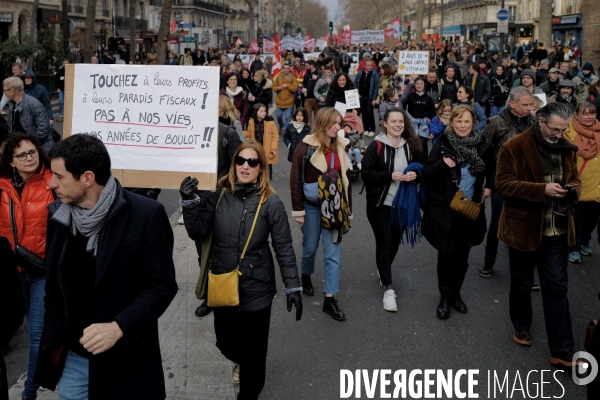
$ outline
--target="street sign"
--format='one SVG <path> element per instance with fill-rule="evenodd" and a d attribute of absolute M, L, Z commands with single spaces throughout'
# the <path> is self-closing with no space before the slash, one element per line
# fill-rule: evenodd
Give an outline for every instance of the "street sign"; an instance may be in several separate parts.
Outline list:
<path fill-rule="evenodd" d="M 428 35 L 434 34 L 434 29 L 425 29 L 425 34 L 430 34 Z"/>
<path fill-rule="evenodd" d="M 196 26 L 196 24 L 194 23 L 181 23 L 180 22 L 179 27 L 183 29 L 191 28 L 195 28 Z"/>
<path fill-rule="evenodd" d="M 398 29 L 399 34 L 400 33 L 403 33 L 403 28 L 401 25 Z"/>
<path fill-rule="evenodd" d="M 510 15 L 509 11 L 506 9 L 500 9 L 497 14 L 497 19 L 500 21 L 506 21 L 509 19 Z"/>
<path fill-rule="evenodd" d="M 497 24 L 497 33 L 502 33 L 507 34 L 508 32 L 508 20 L 504 20 L 506 21 L 499 21 Z"/>

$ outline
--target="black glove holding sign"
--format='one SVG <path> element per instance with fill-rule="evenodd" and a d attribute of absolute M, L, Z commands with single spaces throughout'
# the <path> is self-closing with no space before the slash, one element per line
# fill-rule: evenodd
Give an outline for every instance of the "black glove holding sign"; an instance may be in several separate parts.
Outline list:
<path fill-rule="evenodd" d="M 197 190 L 198 180 L 189 176 L 182 181 L 180 188 L 180 193 L 183 200 L 193 200 L 195 197 L 195 191 Z"/>

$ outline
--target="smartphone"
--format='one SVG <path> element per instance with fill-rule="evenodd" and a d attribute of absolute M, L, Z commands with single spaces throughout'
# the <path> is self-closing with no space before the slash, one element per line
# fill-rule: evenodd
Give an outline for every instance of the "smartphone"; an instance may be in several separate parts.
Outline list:
<path fill-rule="evenodd" d="M 569 190 L 575 187 L 579 186 L 579 184 L 577 183 L 570 183 L 572 184 L 568 184 L 561 187 L 564 189 L 565 189 Z"/>

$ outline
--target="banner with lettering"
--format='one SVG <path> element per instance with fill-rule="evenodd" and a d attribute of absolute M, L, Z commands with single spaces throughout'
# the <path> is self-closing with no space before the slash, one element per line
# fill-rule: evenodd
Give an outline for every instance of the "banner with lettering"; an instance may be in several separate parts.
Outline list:
<path fill-rule="evenodd" d="M 363 30 L 359 31 L 351 31 L 352 44 L 373 43 L 384 43 L 384 30 L 373 31 L 371 30 Z"/>
<path fill-rule="evenodd" d="M 428 75 L 429 66 L 429 51 L 399 51 L 398 70 L 398 75 L 408 75 L 412 74 L 421 75 Z"/>
<path fill-rule="evenodd" d="M 273 40 L 271 40 L 265 37 L 263 37 L 263 52 L 266 53 L 273 53 L 274 51 L 274 44 Z"/>
<path fill-rule="evenodd" d="M 255 39 L 250 42 L 250 47 L 251 51 L 255 53 L 259 53 L 259 48 L 258 41 Z"/>
<path fill-rule="evenodd" d="M 216 180 L 218 129 L 219 67 L 182 66 L 177 68 L 151 65 L 143 66 L 104 64 L 74 64 L 67 69 L 65 128 L 66 135 L 85 134 L 96 136 L 106 145 L 110 155 L 112 168 L 122 173 L 119 177 L 124 186 L 177 188 L 181 180 L 173 179 L 179 175 L 160 175 L 157 171 L 182 174 L 181 178 L 193 173 L 200 174 L 208 173 L 216 175 L 214 180 L 203 181 L 202 188 L 214 189 Z M 137 175 L 138 181 L 134 179 L 128 181 L 127 176 Z M 155 171 L 144 175 L 143 171 Z"/>
<path fill-rule="evenodd" d="M 349 25 L 344 25 L 342 31 L 342 44 L 351 44 L 352 42 L 351 30 L 351 26 Z"/>
<path fill-rule="evenodd" d="M 306 41 L 305 39 L 303 46 L 305 51 L 310 51 L 310 52 L 314 51 L 315 43 L 314 44 L 314 39 L 307 39 Z"/>

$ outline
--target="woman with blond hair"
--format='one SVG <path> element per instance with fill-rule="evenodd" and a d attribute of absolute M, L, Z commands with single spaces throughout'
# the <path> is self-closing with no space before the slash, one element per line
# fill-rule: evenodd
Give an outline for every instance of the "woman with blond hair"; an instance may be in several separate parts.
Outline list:
<path fill-rule="evenodd" d="M 342 192 L 340 194 L 341 202 L 348 205 L 347 213 L 351 215 L 351 182 L 347 175 L 350 168 L 350 162 L 344 149 L 350 141 L 337 133 L 342 127 L 343 116 L 333 108 L 322 108 L 316 115 L 312 133 L 306 136 L 297 146 L 293 156 L 290 180 L 292 203 L 292 214 L 302 230 L 303 235 L 302 248 L 302 281 L 303 293 L 309 296 L 314 296 L 314 290 L 311 280 L 315 267 L 315 256 L 320 243 L 322 243 L 324 256 L 325 295 L 323 311 L 329 314 L 336 320 L 345 321 L 345 315 L 339 307 L 335 296 L 339 290 L 339 273 L 341 250 L 342 231 L 325 228 L 322 223 L 322 209 L 318 197 L 318 178 L 333 168 L 341 179 Z M 305 158 L 309 158 L 309 162 L 304 163 Z"/>
<path fill-rule="evenodd" d="M 282 201 L 275 194 L 268 175 L 267 160 L 263 147 L 253 139 L 241 144 L 235 152 L 229 173 L 219 180 L 217 189 L 202 199 L 195 193 L 198 182 L 197 178 L 187 177 L 182 181 L 180 189 L 182 206 L 186 230 L 191 239 L 199 242 L 212 233 L 212 249 L 209 268 L 214 275 L 232 272 L 239 266 L 239 307 L 214 307 L 214 325 L 218 349 L 233 363 L 232 380 L 241 384 L 238 398 L 257 399 L 264 387 L 272 301 L 276 295 L 275 270 L 269 240 L 276 256 L 284 286 L 283 291 L 287 298 L 287 308 L 290 312 L 294 303 L 296 310 L 296 321 L 300 320 L 302 313 L 302 298 L 291 234 L 286 211 Z"/>
<path fill-rule="evenodd" d="M 483 240 L 486 230 L 484 202 L 495 189 L 495 176 L 496 164 L 492 143 L 483 136 L 475 127 L 475 113 L 472 107 L 465 105 L 458 105 L 453 110 L 445 134 L 441 135 L 435 144 L 424 166 L 423 179 L 427 189 L 427 199 L 422 222 L 422 232 L 431 245 L 438 251 L 437 262 L 438 285 L 441 297 L 437 310 L 437 318 L 444 319 L 449 317 L 450 307 L 461 313 L 467 313 L 467 307 L 461 297 L 461 289 L 468 266 L 468 259 L 472 244 Z M 452 210 L 450 205 L 458 189 L 472 202 L 481 204 L 481 210 L 476 221 L 468 219 Z"/>
<path fill-rule="evenodd" d="M 240 113 L 234 106 L 226 95 L 219 95 L 219 122 L 224 124 L 230 127 L 236 131 L 240 137 L 241 141 L 245 141 L 244 132 L 240 120 Z"/>
<path fill-rule="evenodd" d="M 270 78 L 269 73 L 265 70 L 259 70 L 254 73 L 254 78 L 255 84 L 255 93 L 253 93 L 253 97 L 248 99 L 251 101 L 250 108 L 251 110 L 254 104 L 263 104 L 268 108 L 269 104 L 273 102 L 273 92 L 272 90 L 273 82 Z"/>

